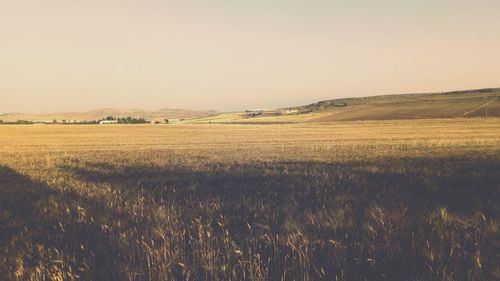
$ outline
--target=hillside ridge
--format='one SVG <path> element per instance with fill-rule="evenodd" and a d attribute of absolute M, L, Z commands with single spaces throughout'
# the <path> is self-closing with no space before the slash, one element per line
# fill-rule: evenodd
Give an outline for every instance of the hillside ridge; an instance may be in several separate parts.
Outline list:
<path fill-rule="evenodd" d="M 486 116 L 486 108 L 488 116 L 493 117 L 500 117 L 500 88 L 486 88 L 481 89 L 428 93 L 395 94 L 325 100 L 310 104 L 291 108 L 297 110 L 302 114 L 316 112 L 321 112 L 326 114 L 313 121 L 345 121 L 368 120 L 413 119 L 440 118 L 473 117 L 477 117 Z"/>

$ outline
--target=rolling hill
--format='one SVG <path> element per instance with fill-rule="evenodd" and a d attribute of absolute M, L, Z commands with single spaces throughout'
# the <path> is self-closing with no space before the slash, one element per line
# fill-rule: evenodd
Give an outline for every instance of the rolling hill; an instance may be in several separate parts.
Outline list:
<path fill-rule="evenodd" d="M 500 88 L 483 89 L 436 93 L 408 94 L 387 95 L 326 100 L 306 105 L 275 110 L 255 116 L 250 116 L 245 112 L 224 113 L 217 115 L 190 121 L 197 123 L 225 123 L 250 124 L 326 122 L 339 121 L 390 120 L 413 119 L 460 118 L 481 117 L 485 116 L 487 108 L 488 117 L 500 117 Z M 280 110 L 283 114 L 274 114 Z"/>
<path fill-rule="evenodd" d="M 323 101 L 307 105 L 294 108 L 302 114 L 314 112 L 317 113 L 323 113 L 321 117 L 316 118 L 312 121 L 344 121 L 367 120 L 415 119 L 449 118 L 468 117 L 480 117 L 485 116 L 487 108 L 488 116 L 495 117 L 500 117 L 500 88 L 474 90 L 420 94 L 411 94 L 389 95 L 368 97 L 340 99 Z"/>
<path fill-rule="evenodd" d="M 125 117 L 144 118 L 148 120 L 158 120 L 176 118 L 196 118 L 205 117 L 217 114 L 217 112 L 212 110 L 201 111 L 178 109 L 163 109 L 151 111 L 136 109 L 123 109 L 105 108 L 84 112 L 75 112 L 55 113 L 39 114 L 17 113 L 12 113 L 0 114 L 0 120 L 8 121 L 25 120 L 54 120 L 52 119 L 61 120 L 76 120 L 87 121 L 100 119 L 109 116 L 119 117 L 121 118 Z"/>
<path fill-rule="evenodd" d="M 185 118 L 190 123 L 292 123 L 315 122 L 348 121 L 379 120 L 454 118 L 460 118 L 481 117 L 485 116 L 487 111 L 488 117 L 500 117 L 500 88 L 482 89 L 436 93 L 386 95 L 326 100 L 306 105 L 281 109 L 255 116 L 249 116 L 244 112 L 219 113 L 212 110 L 201 111 L 178 109 L 163 109 L 152 111 L 137 109 L 118 109 L 108 108 L 84 112 L 78 112 L 39 114 L 12 113 L 0 114 L 0 120 L 6 121 L 27 120 L 96 120 L 107 116 L 143 118 L 150 120 L 160 120 L 168 118 Z M 276 114 L 276 112 L 283 112 L 283 114 Z"/>

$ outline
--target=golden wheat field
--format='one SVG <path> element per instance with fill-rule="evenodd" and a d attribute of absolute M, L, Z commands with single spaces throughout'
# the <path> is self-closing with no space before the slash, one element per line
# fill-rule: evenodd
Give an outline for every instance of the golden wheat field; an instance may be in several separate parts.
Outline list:
<path fill-rule="evenodd" d="M 254 125 L 192 124 L 146 125 L 0 125 L 0 280 L 346 280 L 500 280 L 500 119 L 443 119 L 439 120 L 416 120 Z"/>

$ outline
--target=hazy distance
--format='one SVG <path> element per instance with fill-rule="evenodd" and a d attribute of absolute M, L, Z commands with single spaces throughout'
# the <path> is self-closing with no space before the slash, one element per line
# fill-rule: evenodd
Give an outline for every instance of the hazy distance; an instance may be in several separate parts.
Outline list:
<path fill-rule="evenodd" d="M 166 108 L 211 109 L 226 111 L 253 108 L 281 107 L 340 97 L 412 92 L 430 92 L 500 86 L 500 1 L 487 0 L 469 1 L 323 1 L 319 0 L 299 1 L 260 0 L 252 1 L 167 1 L 152 0 L 134 1 L 105 1 L 19 0 L 0 2 L 0 112 L 49 112 L 82 111 L 106 107 L 153 109 Z"/>

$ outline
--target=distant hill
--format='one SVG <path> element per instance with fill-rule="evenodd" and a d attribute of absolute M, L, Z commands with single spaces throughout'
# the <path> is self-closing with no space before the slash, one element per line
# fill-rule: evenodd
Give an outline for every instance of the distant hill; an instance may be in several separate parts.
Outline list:
<path fill-rule="evenodd" d="M 367 97 L 338 99 L 322 101 L 308 105 L 291 108 L 298 110 L 300 114 L 313 113 L 321 113 L 319 117 L 309 121 L 338 121 L 371 120 L 408 119 L 439 118 L 476 117 L 485 116 L 485 106 L 488 111 L 488 116 L 495 117 L 500 117 L 500 88 L 491 88 L 484 89 L 436 93 L 410 94 L 388 95 Z"/>
<path fill-rule="evenodd" d="M 322 101 L 306 105 L 267 111 L 263 110 L 262 114 L 250 114 L 246 112 L 239 112 L 225 113 L 190 121 L 196 123 L 250 124 L 273 124 L 315 122 L 348 121 L 380 120 L 415 119 L 457 118 L 483 117 L 487 107 L 488 117 L 500 117 L 500 88 L 483 89 L 434 93 L 402 94 L 336 99 Z"/>
<path fill-rule="evenodd" d="M 291 123 L 368 120 L 417 119 L 484 117 L 487 109 L 489 117 L 500 117 L 500 88 L 483 89 L 435 93 L 401 94 L 327 100 L 305 105 L 277 110 L 285 113 L 281 114 L 264 114 L 256 116 L 250 116 L 245 112 L 219 113 L 215 111 L 199 111 L 179 109 L 163 109 L 151 111 L 136 109 L 118 109 L 108 108 L 84 112 L 76 112 L 41 114 L 34 114 L 14 113 L 0 114 L 0 119 L 5 121 L 30 120 L 46 121 L 51 120 L 96 120 L 108 116 L 142 118 L 149 120 L 178 119 L 189 119 L 195 123 Z"/>
<path fill-rule="evenodd" d="M 138 109 L 123 109 L 106 108 L 84 112 L 73 112 L 57 113 L 39 114 L 17 113 L 12 113 L 0 114 L 0 120 L 8 121 L 25 120 L 36 120 L 40 121 L 49 120 L 75 120 L 88 121 L 100 119 L 107 116 L 120 117 L 125 117 L 144 118 L 148 120 L 176 119 L 179 118 L 196 118 L 205 117 L 217 114 L 217 112 L 210 110 L 201 111 L 178 109 L 163 109 L 151 111 Z"/>

